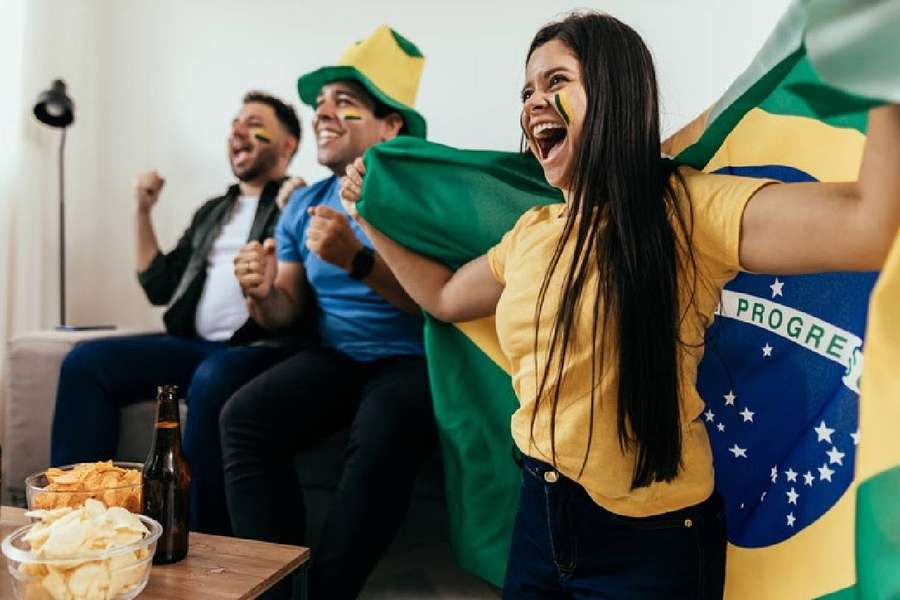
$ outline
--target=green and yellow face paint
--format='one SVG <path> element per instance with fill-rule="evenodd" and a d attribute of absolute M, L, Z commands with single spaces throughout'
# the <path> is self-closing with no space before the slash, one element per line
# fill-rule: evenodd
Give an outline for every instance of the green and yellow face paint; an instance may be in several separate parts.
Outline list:
<path fill-rule="evenodd" d="M 272 143 L 272 136 L 270 132 L 264 128 L 252 128 L 252 134 L 254 138 L 261 142 L 268 144 Z"/>
<path fill-rule="evenodd" d="M 554 99 L 554 105 L 567 126 L 571 121 L 572 109 L 565 91 L 560 91 L 555 94 Z"/>
<path fill-rule="evenodd" d="M 342 120 L 347 121 L 359 121 L 363 119 L 363 117 L 361 113 L 355 110 L 346 110 L 339 113 Z"/>

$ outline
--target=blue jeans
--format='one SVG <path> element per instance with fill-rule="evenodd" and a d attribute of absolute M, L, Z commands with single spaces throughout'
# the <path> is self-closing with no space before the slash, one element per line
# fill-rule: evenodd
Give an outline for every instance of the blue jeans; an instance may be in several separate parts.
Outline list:
<path fill-rule="evenodd" d="M 677 511 L 644 518 L 628 518 L 609 512 L 594 502 L 581 485 L 555 472 L 551 466 L 524 456 L 520 506 L 515 523 L 503 597 L 509 599 L 705 599 L 721 598 L 723 591 L 726 542 L 723 512 L 720 499 L 715 494 L 700 504 Z"/>
<path fill-rule="evenodd" d="M 192 471 L 190 519 L 192 530 L 221 534 L 230 533 L 230 522 L 226 504 L 218 423 L 220 410 L 230 396 L 247 381 L 289 355 L 295 349 L 280 347 L 229 346 L 224 343 L 162 335 L 146 335 L 104 339 L 78 344 L 66 357 L 62 365 L 52 426 L 51 461 L 53 465 L 112 459 L 118 446 L 119 416 L 121 407 L 156 397 L 156 387 L 161 384 L 177 384 L 185 395 L 188 414 L 183 433 L 184 450 Z"/>

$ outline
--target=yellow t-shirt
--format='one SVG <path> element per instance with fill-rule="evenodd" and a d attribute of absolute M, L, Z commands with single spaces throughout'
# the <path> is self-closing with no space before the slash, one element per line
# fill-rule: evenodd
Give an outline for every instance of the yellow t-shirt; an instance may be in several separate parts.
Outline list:
<path fill-rule="evenodd" d="M 693 308 L 687 311 L 680 332 L 683 343 L 679 345 L 683 456 L 682 467 L 675 480 L 630 490 L 635 463 L 633 452 L 620 450 L 617 429 L 617 390 L 615 356 L 608 344 L 604 352 L 606 362 L 597 373 L 591 449 L 583 473 L 579 476 L 587 447 L 590 414 L 592 297 L 597 288 L 596 272 L 586 284 L 562 379 L 556 423 L 556 465 L 562 474 L 580 483 L 598 504 L 617 514 L 638 517 L 664 513 L 702 502 L 712 493 L 714 482 L 711 447 L 700 417 L 705 407 L 696 388 L 696 370 L 703 354 L 704 334 L 719 301 L 721 289 L 739 270 L 739 245 L 742 215 L 748 199 L 769 181 L 721 175 L 710 175 L 681 167 L 692 206 L 682 213 L 693 216 L 693 250 L 698 272 Z M 496 325 L 500 346 L 510 361 L 513 387 L 521 404 L 510 422 L 514 441 L 524 454 L 551 463 L 550 402 L 545 400 L 536 413 L 532 439 L 531 419 L 536 407 L 535 396 L 538 385 L 535 364 L 542 370 L 572 248 L 569 243 L 551 279 L 540 320 L 540 336 L 535 357 L 535 310 L 540 287 L 565 221 L 561 216 L 564 205 L 558 204 L 529 210 L 487 255 L 494 277 L 505 286 L 496 310 Z M 685 272 L 678 273 L 682 306 L 687 303 L 694 277 Z M 553 367 L 547 382 L 549 392 L 557 371 Z"/>

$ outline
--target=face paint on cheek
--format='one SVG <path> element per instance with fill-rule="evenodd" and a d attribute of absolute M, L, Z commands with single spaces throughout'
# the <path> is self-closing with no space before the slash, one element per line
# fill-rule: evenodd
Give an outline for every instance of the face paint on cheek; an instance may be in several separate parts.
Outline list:
<path fill-rule="evenodd" d="M 266 129 L 262 128 L 254 128 L 253 131 L 253 137 L 261 142 L 268 144 L 272 142 L 272 138 L 270 133 Z"/>
<path fill-rule="evenodd" d="M 346 121 L 362 120 L 362 114 L 354 110 L 346 110 L 339 114 L 341 118 Z"/>
<path fill-rule="evenodd" d="M 566 124 L 570 124 L 572 111 L 566 92 L 562 91 L 555 94 L 554 99 L 554 105 Z"/>

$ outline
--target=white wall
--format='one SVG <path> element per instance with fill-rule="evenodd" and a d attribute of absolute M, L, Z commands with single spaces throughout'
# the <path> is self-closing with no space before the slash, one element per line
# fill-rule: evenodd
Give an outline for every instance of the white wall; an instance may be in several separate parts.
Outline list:
<path fill-rule="evenodd" d="M 136 172 L 155 167 L 168 181 L 155 217 L 162 245 L 172 245 L 202 199 L 221 193 L 232 180 L 224 151 L 228 125 L 246 89 L 263 88 L 297 103 L 295 83 L 299 74 L 333 61 L 348 43 L 366 36 L 384 21 L 414 41 L 428 58 L 417 105 L 429 121 L 430 139 L 458 146 L 514 150 L 519 143 L 518 114 L 524 52 L 537 27 L 555 16 L 580 5 L 605 10 L 634 26 L 645 37 L 656 58 L 662 91 L 664 128 L 669 133 L 711 104 L 751 59 L 789 1 L 761 0 L 750 3 L 691 0 L 612 0 L 575 5 L 551 0 L 425 2 L 406 0 L 396 2 L 267 0 L 254 2 L 231 0 L 28 0 L 28 14 L 45 22 L 26 50 L 42 57 L 25 56 L 26 81 L 36 93 L 56 75 L 67 79 L 77 106 L 77 120 L 69 136 L 69 293 L 72 322 L 113 322 L 123 325 L 158 325 L 158 312 L 148 308 L 133 276 L 132 183 Z M 40 262 L 47 271 L 41 299 L 45 327 L 55 324 L 55 225 L 53 204 L 55 191 L 55 137 L 29 119 L 25 126 L 38 150 L 27 155 L 44 177 L 30 186 L 47 217 L 25 235 L 43 235 L 46 259 Z M 291 170 L 311 181 L 327 174 L 316 162 L 311 136 L 305 139 Z M 301 107 L 303 125 L 309 129 L 310 109 Z"/>

